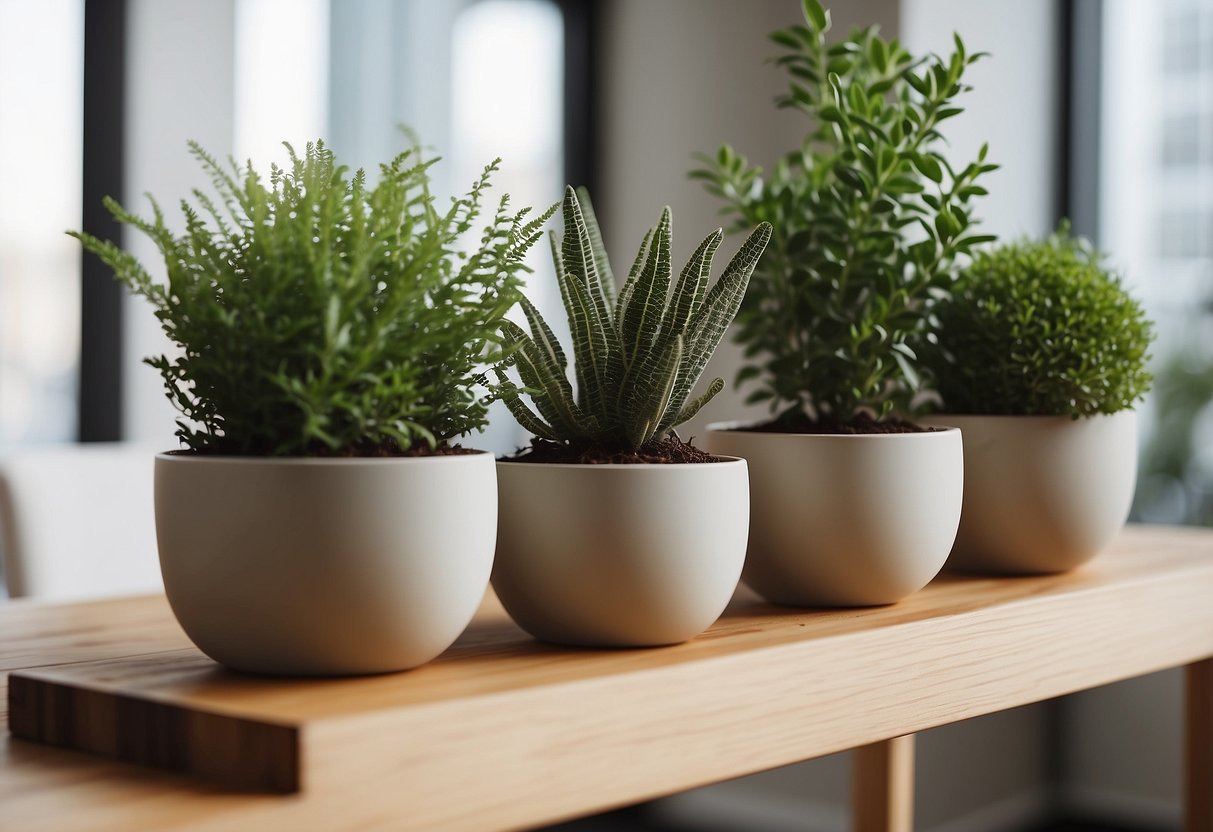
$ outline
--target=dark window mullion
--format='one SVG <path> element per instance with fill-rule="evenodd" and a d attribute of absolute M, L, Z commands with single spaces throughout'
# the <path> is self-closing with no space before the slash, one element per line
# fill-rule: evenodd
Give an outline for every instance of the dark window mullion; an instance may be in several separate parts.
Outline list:
<path fill-rule="evenodd" d="M 1057 179 L 1059 188 L 1058 203 L 1059 215 L 1069 217 L 1075 232 L 1098 242 L 1099 232 L 1099 189 L 1101 142 L 1101 100 L 1102 12 L 1100 0 L 1069 0 L 1062 4 L 1062 70 L 1064 74 L 1061 95 L 1059 120 L 1062 133 L 1062 147 L 1058 150 L 1061 163 Z"/>
<path fill-rule="evenodd" d="M 104 196 L 122 197 L 124 168 L 125 74 L 127 0 L 84 0 L 83 165 L 83 194 L 82 229 L 101 238 L 120 240 L 122 229 L 101 204 Z M 97 257 L 85 256 L 81 265 L 81 340 L 78 435 L 80 441 L 108 441 L 122 438 L 122 334 L 124 291 Z"/>
<path fill-rule="evenodd" d="M 565 181 L 570 184 L 587 187 L 593 195 L 600 214 L 604 211 L 599 194 L 599 149 L 597 140 L 601 106 L 598 69 L 601 4 L 598 0 L 556 0 L 564 19 L 564 89 L 563 93 Z"/>

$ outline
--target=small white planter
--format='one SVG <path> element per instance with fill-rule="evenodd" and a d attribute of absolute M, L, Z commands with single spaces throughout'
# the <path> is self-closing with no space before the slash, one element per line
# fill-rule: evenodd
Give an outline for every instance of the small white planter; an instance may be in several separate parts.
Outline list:
<path fill-rule="evenodd" d="M 964 474 L 960 432 L 955 430 L 904 434 L 836 435 L 772 433 L 731 430 L 732 424 L 709 425 L 707 445 L 711 452 L 744 457 L 750 464 L 752 519 L 744 582 L 772 603 L 800 606 L 868 606 L 894 603 L 924 587 L 943 567 L 954 539 L 960 515 Z"/>
<path fill-rule="evenodd" d="M 703 631 L 719 617 L 737 586 L 745 555 L 749 515 L 748 469 L 743 459 L 699 464 L 614 464 L 590 465 L 499 462 L 500 516 L 497 553 L 491 583 L 513 620 L 535 637 L 550 642 L 589 646 L 651 646 L 683 642 Z"/>
<path fill-rule="evenodd" d="M 155 461 L 156 527 L 165 587 L 172 609 L 185 632 L 204 653 L 234 669 L 270 674 L 341 675 L 396 671 L 423 664 L 445 650 L 465 628 L 483 599 L 491 569 L 496 529 L 496 479 L 492 454 L 478 454 L 388 459 L 270 459 L 160 454 Z"/>
<path fill-rule="evenodd" d="M 1126 522 L 1135 489 L 1137 462 L 1136 414 L 1131 410 L 1116 414 L 1074 420 L 1067 417 L 1026 416 L 933 416 L 923 422 L 959 427 L 963 435 L 966 475 L 962 520 L 949 565 L 964 570 L 1017 574 L 1054 573 L 1070 570 L 1088 561 L 1105 548 Z"/>

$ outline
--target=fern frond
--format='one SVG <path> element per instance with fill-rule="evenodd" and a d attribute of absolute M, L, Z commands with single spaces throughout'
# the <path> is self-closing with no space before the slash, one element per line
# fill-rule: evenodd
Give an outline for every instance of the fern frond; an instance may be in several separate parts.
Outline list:
<path fill-rule="evenodd" d="M 322 141 L 298 151 L 287 145 L 289 162 L 261 177 L 250 163 L 220 162 L 194 142 L 190 146 L 214 192 L 193 191 L 193 200 L 181 204 L 185 230 L 173 233 L 154 198 L 150 218 L 136 216 L 110 199 L 105 204 L 117 220 L 150 236 L 163 258 L 167 281 L 155 282 L 137 260 L 111 242 L 76 234 L 132 291 L 150 300 L 167 336 L 179 346 L 173 360 L 161 355 L 147 362 L 160 371 L 169 398 L 183 414 L 178 435 L 194 451 L 258 455 L 362 454 L 416 443 L 438 445 L 487 424 L 487 405 L 474 391 L 486 363 L 514 359 L 503 346 L 502 318 L 518 299 L 525 251 L 540 236 L 540 226 L 501 200 L 479 243 L 463 235 L 475 224 L 496 163 L 488 165 L 467 196 L 453 201 L 450 211 L 437 211 L 429 183 L 432 160 L 411 149 L 382 166 L 377 183 L 368 189 L 364 174 L 342 167 Z"/>

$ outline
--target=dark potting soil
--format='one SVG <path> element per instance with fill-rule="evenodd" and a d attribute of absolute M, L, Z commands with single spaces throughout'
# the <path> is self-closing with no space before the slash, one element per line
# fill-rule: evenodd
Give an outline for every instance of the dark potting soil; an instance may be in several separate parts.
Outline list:
<path fill-rule="evenodd" d="M 814 421 L 805 416 L 798 416 L 794 418 L 785 418 L 733 429 L 740 431 L 768 433 L 797 433 L 823 435 L 859 435 L 937 432 L 940 428 L 919 425 L 909 421 L 897 418 L 878 420 L 867 414 L 861 414 L 849 422 L 829 421 Z"/>
<path fill-rule="evenodd" d="M 624 448 L 611 448 L 587 442 L 572 442 L 564 443 L 535 438 L 529 447 L 513 456 L 502 458 L 502 462 L 514 462 L 564 464 L 673 464 L 718 462 L 718 458 L 674 437 L 648 443 L 639 450 Z"/>

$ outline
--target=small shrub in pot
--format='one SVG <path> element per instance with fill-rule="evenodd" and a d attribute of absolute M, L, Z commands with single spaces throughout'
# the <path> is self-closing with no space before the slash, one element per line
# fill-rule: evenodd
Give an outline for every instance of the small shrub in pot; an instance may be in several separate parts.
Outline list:
<path fill-rule="evenodd" d="M 196 644 L 217 660 L 241 669 L 277 673 L 336 674 L 395 670 L 425 662 L 449 645 L 472 617 L 487 582 L 494 543 L 496 487 L 491 455 L 455 452 L 450 441 L 486 423 L 486 404 L 475 388 L 484 365 L 502 357 L 500 321 L 517 299 L 525 251 L 536 241 L 546 216 L 527 223 L 527 211 L 511 212 L 504 197 L 469 254 L 460 249 L 479 216 L 495 163 L 487 167 L 468 195 L 442 208 L 430 190 L 430 161 L 411 149 L 380 168 L 376 184 L 338 164 L 329 148 L 317 141 L 265 176 L 251 166 L 222 165 L 196 145 L 190 146 L 215 190 L 181 202 L 184 230 L 173 232 L 155 201 L 148 221 L 107 200 L 114 217 L 152 238 L 164 259 L 168 279 L 160 283 L 131 255 L 112 242 L 76 234 L 132 291 L 148 300 L 178 353 L 148 360 L 163 376 L 169 397 L 182 413 L 178 433 L 187 451 L 156 458 L 156 514 L 162 569 L 173 611 Z"/>
<path fill-rule="evenodd" d="M 747 402 L 768 404 L 774 418 L 759 426 L 726 425 L 709 432 L 710 449 L 745 457 L 750 464 L 754 522 L 744 580 L 773 602 L 806 605 L 889 604 L 924 586 L 943 566 L 958 523 L 963 472 L 960 439 L 955 431 L 927 433 L 905 420 L 921 384 L 920 352 L 929 332 L 930 306 L 949 289 L 958 259 L 989 237 L 975 233 L 974 202 L 986 192 L 981 182 L 993 168 L 983 148 L 970 160 L 949 159 L 940 126 L 960 114 L 966 71 L 981 55 L 969 53 L 958 36 L 951 55 L 917 57 L 870 26 L 830 43 L 830 16 L 816 0 L 804 0 L 804 22 L 771 34 L 791 82 L 779 105 L 804 112 L 812 121 L 803 142 L 765 172 L 725 144 L 693 173 L 742 226 L 768 220 L 775 230 L 769 251 L 756 270 L 736 335 L 747 360 L 737 379 L 752 386 Z"/>
<path fill-rule="evenodd" d="M 1041 241 L 1022 240 L 979 253 L 961 275 L 950 296 L 937 305 L 938 345 L 925 353 L 946 413 L 927 420 L 963 429 L 967 471 L 963 514 L 952 561 L 958 567 L 988 571 L 1055 572 L 1073 568 L 1095 556 L 1122 526 L 1130 508 L 1136 476 L 1136 422 L 1133 408 L 1151 385 L 1147 365 L 1153 332 L 1142 308 L 1088 241 L 1072 236 L 1064 223 L 1056 233 Z"/>
<path fill-rule="evenodd" d="M 763 221 L 773 223 L 772 244 L 756 270 L 735 334 L 748 359 L 737 380 L 752 385 L 748 403 L 768 402 L 775 417 L 773 429 L 825 431 L 863 425 L 871 418 L 907 414 L 919 384 L 918 352 L 928 332 L 929 307 L 949 289 L 958 259 L 991 236 L 974 233 L 973 202 L 986 192 L 980 182 L 996 166 L 986 161 L 985 146 L 974 159 L 961 163 L 946 157 L 939 126 L 963 112 L 956 100 L 966 91 L 965 70 L 982 55 L 968 53 L 958 36 L 951 56 L 915 58 L 896 41 L 883 39 L 875 27 L 857 31 L 834 44 L 828 43 L 829 16 L 815 0 L 807 0 L 805 23 L 772 33 L 771 38 L 785 51 L 775 59 L 791 76 L 789 91 L 778 103 L 805 113 L 813 123 L 803 142 L 766 173 L 725 144 L 693 172 L 743 229 Z"/>
<path fill-rule="evenodd" d="M 1126 292 L 1119 277 L 1108 268 L 1101 254 L 1085 239 L 1071 235 L 1067 224 L 1043 241 L 1022 240 L 977 253 L 946 297 L 936 307 L 938 346 L 926 356 L 946 413 L 975 415 L 1067 416 L 1075 419 L 1130 410 L 1143 397 L 1152 380 L 1147 365 L 1153 329 L 1140 304 Z"/>

